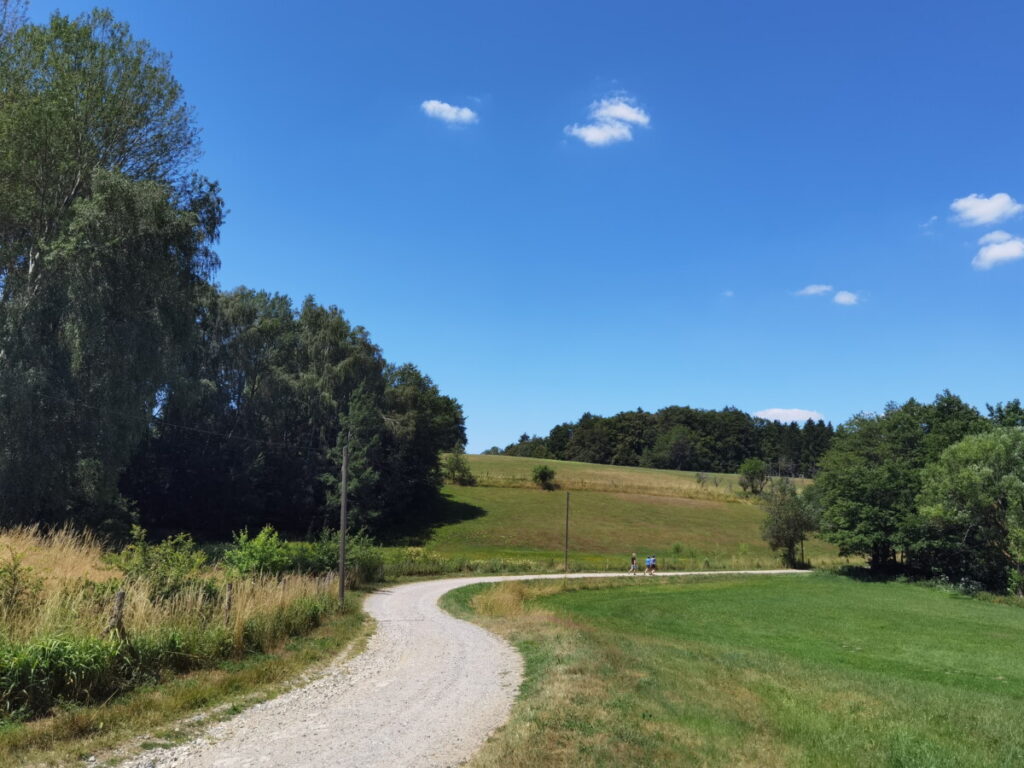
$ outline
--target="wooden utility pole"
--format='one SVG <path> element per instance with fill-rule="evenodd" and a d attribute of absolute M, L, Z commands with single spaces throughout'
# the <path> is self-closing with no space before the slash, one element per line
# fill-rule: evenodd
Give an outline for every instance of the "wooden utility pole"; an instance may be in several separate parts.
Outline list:
<path fill-rule="evenodd" d="M 347 509 L 348 505 L 347 496 L 349 453 L 350 433 L 343 448 L 343 453 L 340 484 L 340 519 L 339 542 L 339 604 L 344 609 L 346 570 L 346 544 L 347 522 Z"/>
<path fill-rule="evenodd" d="M 567 490 L 566 495 L 565 531 L 564 550 L 564 570 L 567 575 L 568 572 L 568 557 L 569 535 L 569 524 L 570 502 L 570 495 Z"/>

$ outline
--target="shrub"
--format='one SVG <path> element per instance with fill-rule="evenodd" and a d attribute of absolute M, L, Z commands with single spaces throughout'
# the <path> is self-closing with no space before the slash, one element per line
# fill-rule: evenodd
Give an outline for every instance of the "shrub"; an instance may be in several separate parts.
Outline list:
<path fill-rule="evenodd" d="M 462 445 L 458 445 L 452 453 L 445 456 L 442 462 L 442 471 L 447 481 L 452 484 L 464 486 L 472 486 L 476 484 L 476 478 L 472 473 Z"/>
<path fill-rule="evenodd" d="M 752 494 L 757 495 L 761 493 L 768 479 L 768 466 L 763 460 L 756 458 L 748 458 L 740 464 L 738 470 L 740 475 L 739 484 L 744 491 Z"/>
<path fill-rule="evenodd" d="M 555 487 L 554 480 L 556 473 L 554 469 L 547 465 L 538 465 L 533 470 L 532 476 L 534 483 L 544 490 L 553 490 Z"/>
<path fill-rule="evenodd" d="M 282 540 L 272 526 L 267 525 L 254 537 L 250 537 L 247 528 L 233 536 L 233 544 L 224 552 L 223 561 L 226 567 L 240 575 L 266 574 L 277 575 L 289 570 L 295 570 L 293 555 L 289 551 L 287 543 Z"/>
<path fill-rule="evenodd" d="M 202 578 L 202 573 L 207 563 L 207 555 L 198 549 L 190 534 L 183 533 L 165 539 L 158 544 L 149 544 L 145 530 L 136 524 L 131 531 L 131 542 L 120 553 L 110 557 L 111 562 L 121 569 L 127 579 L 148 583 L 155 597 L 166 599 L 172 597 L 187 588 L 199 585 L 212 589 L 212 584 Z"/>

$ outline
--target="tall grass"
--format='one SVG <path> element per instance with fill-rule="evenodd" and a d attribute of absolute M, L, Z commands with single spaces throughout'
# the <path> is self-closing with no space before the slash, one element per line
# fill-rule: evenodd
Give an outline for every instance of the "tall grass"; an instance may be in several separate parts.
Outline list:
<path fill-rule="evenodd" d="M 229 584 L 227 575 L 215 568 L 171 595 L 160 593 L 145 579 L 126 580 L 118 569 L 105 563 L 102 545 L 94 537 L 65 530 L 47 534 L 29 527 L 0 532 L 0 575 L 19 589 L 0 590 L 0 718 L 21 718 L 42 715 L 60 703 L 93 703 L 162 676 L 210 666 L 225 659 L 271 650 L 288 638 L 309 632 L 336 609 L 337 578 L 299 575 L 237 579 Z M 109 632 L 117 591 L 123 592 L 123 632 Z"/>

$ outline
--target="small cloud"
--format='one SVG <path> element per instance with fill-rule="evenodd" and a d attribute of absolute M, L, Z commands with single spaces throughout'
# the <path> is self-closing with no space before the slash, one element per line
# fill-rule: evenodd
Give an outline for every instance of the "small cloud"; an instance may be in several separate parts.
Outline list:
<path fill-rule="evenodd" d="M 833 301 L 838 304 L 846 306 L 850 306 L 858 304 L 859 300 L 859 296 L 856 294 L 845 290 L 843 291 L 838 291 L 834 296 Z"/>
<path fill-rule="evenodd" d="M 938 216 L 933 214 L 928 220 L 918 226 L 922 229 L 926 229 L 930 227 L 935 224 L 938 220 Z"/>
<path fill-rule="evenodd" d="M 467 107 L 459 107 L 437 100 L 428 100 L 421 103 L 421 108 L 427 116 L 438 119 L 450 124 L 470 124 L 478 122 L 478 114 Z"/>
<path fill-rule="evenodd" d="M 724 290 L 721 295 L 724 297 L 729 298 L 733 298 L 735 294 L 733 290 Z"/>
<path fill-rule="evenodd" d="M 824 420 L 824 415 L 816 411 L 801 409 L 771 408 L 755 412 L 755 416 L 763 419 L 785 423 L 797 422 L 802 423 L 810 419 L 815 421 Z"/>
<path fill-rule="evenodd" d="M 621 97 L 617 97 L 597 102 L 591 106 L 591 117 L 596 120 L 625 122 L 645 126 L 650 125 L 650 118 L 644 110 L 633 105 L 631 101 Z"/>
<path fill-rule="evenodd" d="M 618 96 L 591 103 L 590 108 L 590 116 L 591 122 L 583 125 L 574 124 L 564 127 L 565 134 L 577 137 L 589 146 L 602 146 L 623 141 L 631 141 L 633 137 L 633 126 L 650 126 L 650 117 L 643 109 L 637 106 L 632 98 L 624 96 Z"/>
<path fill-rule="evenodd" d="M 832 291 L 834 286 L 821 284 L 811 284 L 802 289 L 797 291 L 796 295 L 801 296 L 811 296 L 824 294 Z"/>
<path fill-rule="evenodd" d="M 1024 257 L 1024 240 L 1001 230 L 996 230 L 981 237 L 978 242 L 981 247 L 972 261 L 972 266 L 980 270 L 987 270 L 999 264 L 1019 259 Z"/>
<path fill-rule="evenodd" d="M 954 200 L 950 207 L 954 213 L 957 221 L 964 225 L 979 225 L 990 224 L 1010 218 L 1024 211 L 1024 206 L 1005 193 L 997 193 L 988 198 L 975 194 Z"/>

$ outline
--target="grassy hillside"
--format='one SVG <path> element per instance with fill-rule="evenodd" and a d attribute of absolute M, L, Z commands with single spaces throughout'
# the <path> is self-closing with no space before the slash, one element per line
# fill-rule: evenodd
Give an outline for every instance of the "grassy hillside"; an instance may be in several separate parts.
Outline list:
<path fill-rule="evenodd" d="M 496 456 L 469 456 L 477 487 L 445 486 L 444 524 L 436 527 L 425 542 L 426 550 L 450 557 L 526 560 L 551 568 L 561 567 L 565 519 L 565 490 L 570 491 L 570 560 L 575 569 L 626 568 L 630 553 L 657 555 L 662 569 L 776 568 L 778 560 L 760 538 L 761 511 L 753 503 L 736 495 L 738 483 L 735 475 L 715 475 L 703 486 L 697 483 L 695 473 Z M 808 542 L 805 553 L 815 566 L 839 562 L 834 546 L 816 540 Z M 560 491 L 540 491 L 530 479 L 533 468 L 543 462 L 555 469 Z"/>
<path fill-rule="evenodd" d="M 1024 634 L 1024 610 L 904 584 L 863 583 L 825 574 L 792 577 L 704 578 L 672 582 L 642 578 L 618 584 L 523 585 L 519 583 L 452 593 L 448 600 L 455 610 L 474 610 L 480 622 L 509 636 L 527 658 L 526 681 L 511 720 L 473 762 L 477 766 L 571 765 L 575 766 L 662 765 L 743 766 L 1014 766 L 1024 764 L 1024 733 L 1018 723 L 1024 696 L 1024 662 L 1013 639 Z"/>
<path fill-rule="evenodd" d="M 740 489 L 737 474 L 704 473 L 706 481 L 702 486 L 697 479 L 697 473 L 552 460 L 490 455 L 466 456 L 480 485 L 502 487 L 535 487 L 532 478 L 533 468 L 544 463 L 556 471 L 556 482 L 561 490 L 592 490 L 692 498 L 725 499 L 735 498 Z"/>

